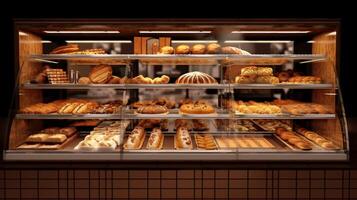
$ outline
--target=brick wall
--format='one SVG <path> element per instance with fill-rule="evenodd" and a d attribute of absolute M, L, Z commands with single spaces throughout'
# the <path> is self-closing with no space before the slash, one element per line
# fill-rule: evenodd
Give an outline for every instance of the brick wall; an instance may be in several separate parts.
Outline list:
<path fill-rule="evenodd" d="M 0 199 L 124 199 L 168 199 L 172 198 L 191 199 L 229 198 L 236 199 L 320 199 L 324 198 L 339 199 L 357 198 L 357 170 L 107 170 L 70 170 L 0 170 Z"/>

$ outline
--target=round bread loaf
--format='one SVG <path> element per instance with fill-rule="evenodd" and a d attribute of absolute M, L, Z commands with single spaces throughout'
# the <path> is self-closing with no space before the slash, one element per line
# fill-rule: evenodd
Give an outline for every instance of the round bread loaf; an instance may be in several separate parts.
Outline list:
<path fill-rule="evenodd" d="M 100 65 L 93 67 L 89 75 L 89 80 L 90 78 L 91 82 L 101 84 L 106 83 L 112 76 L 112 70 L 111 66 L 107 65 Z"/>
<path fill-rule="evenodd" d="M 207 44 L 206 53 L 211 54 L 216 54 L 220 53 L 221 49 L 221 46 L 219 44 L 213 43 L 208 45 Z"/>
<path fill-rule="evenodd" d="M 197 44 L 193 46 L 191 51 L 193 55 L 194 54 L 204 54 L 206 51 L 206 46 L 202 44 Z"/>
<path fill-rule="evenodd" d="M 211 76 L 205 73 L 200 72 L 196 71 L 192 72 L 191 72 L 181 75 L 176 81 L 177 84 L 214 84 L 218 82 Z"/>
<path fill-rule="evenodd" d="M 159 53 L 162 54 L 173 54 L 174 52 L 174 48 L 170 46 L 163 46 L 162 48 L 161 46 Z"/>
<path fill-rule="evenodd" d="M 176 47 L 175 53 L 178 54 L 189 54 L 190 52 L 190 47 L 187 45 L 180 45 Z"/>

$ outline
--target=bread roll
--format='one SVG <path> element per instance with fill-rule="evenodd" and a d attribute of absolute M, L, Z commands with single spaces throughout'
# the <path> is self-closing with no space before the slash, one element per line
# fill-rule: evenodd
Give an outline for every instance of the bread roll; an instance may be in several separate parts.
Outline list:
<path fill-rule="evenodd" d="M 137 126 L 137 128 L 136 126 L 128 137 L 127 141 L 124 145 L 124 148 L 129 149 L 140 149 L 144 139 L 145 139 L 145 131 L 143 127 Z"/>
<path fill-rule="evenodd" d="M 190 47 L 187 45 L 180 45 L 176 47 L 175 52 L 177 54 L 189 54 L 190 52 Z"/>
<path fill-rule="evenodd" d="M 162 48 L 161 46 L 159 53 L 162 54 L 173 54 L 174 52 L 174 48 L 170 46 L 163 46 Z"/>
<path fill-rule="evenodd" d="M 150 149 L 160 149 L 162 148 L 164 135 L 163 136 L 162 132 L 160 128 L 154 128 L 152 131 L 148 140 L 147 148 Z"/>
<path fill-rule="evenodd" d="M 192 46 L 192 51 L 191 49 L 192 54 L 204 54 L 206 51 L 206 46 L 202 44 L 197 44 Z"/>
<path fill-rule="evenodd" d="M 207 45 L 206 52 L 206 53 L 211 54 L 217 54 L 221 52 L 221 46 L 219 44 L 214 43 Z"/>
<path fill-rule="evenodd" d="M 190 134 L 189 133 L 187 129 L 183 127 L 179 127 L 177 131 L 176 132 L 176 148 L 179 149 L 192 149 L 193 147 Z"/>
<path fill-rule="evenodd" d="M 78 83 L 81 84 L 91 84 L 92 83 L 90 79 L 87 77 L 81 77 L 80 79 L 79 77 Z"/>
<path fill-rule="evenodd" d="M 111 84 L 120 84 L 121 79 L 120 78 L 116 76 L 112 76 L 110 80 L 109 78 L 109 81 L 106 83 Z"/>
<path fill-rule="evenodd" d="M 246 55 L 250 55 L 250 53 L 239 48 L 230 46 L 225 46 L 227 47 L 222 47 L 222 53 L 227 54 L 231 54 Z"/>

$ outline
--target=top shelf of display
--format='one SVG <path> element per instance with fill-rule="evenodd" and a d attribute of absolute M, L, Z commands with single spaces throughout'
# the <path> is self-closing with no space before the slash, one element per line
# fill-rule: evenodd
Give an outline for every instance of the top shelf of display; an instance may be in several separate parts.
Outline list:
<path fill-rule="evenodd" d="M 138 61 L 143 64 L 148 65 L 215 65 L 219 64 L 230 65 L 282 65 L 289 62 L 297 61 L 301 63 L 318 62 L 326 60 L 326 56 L 318 54 L 259 54 L 245 55 L 223 54 L 206 54 L 184 55 L 141 54 L 103 54 L 87 55 L 65 54 L 43 54 L 39 55 L 32 55 L 28 57 L 28 60 L 32 61 L 56 63 L 62 60 L 68 61 L 73 64 L 82 65 L 100 64 L 121 65 L 126 65 L 131 63 L 134 61 Z"/>

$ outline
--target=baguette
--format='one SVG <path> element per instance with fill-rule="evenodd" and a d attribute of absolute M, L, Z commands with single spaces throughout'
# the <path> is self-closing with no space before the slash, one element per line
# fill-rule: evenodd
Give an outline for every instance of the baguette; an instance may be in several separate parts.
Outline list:
<path fill-rule="evenodd" d="M 124 148 L 127 149 L 140 149 L 143 143 L 143 141 L 145 138 L 145 131 L 143 127 L 137 126 L 137 128 L 136 126 L 128 137 L 127 141 L 124 145 Z"/>
<path fill-rule="evenodd" d="M 161 149 L 163 145 L 164 135 L 162 133 L 161 129 L 157 128 L 154 128 L 151 133 L 147 144 L 147 148 L 150 149 Z"/>
<path fill-rule="evenodd" d="M 184 127 L 179 127 L 176 132 L 176 138 L 175 136 L 176 145 L 176 149 L 193 149 L 192 140 L 191 142 L 191 137 L 188 130 Z"/>

